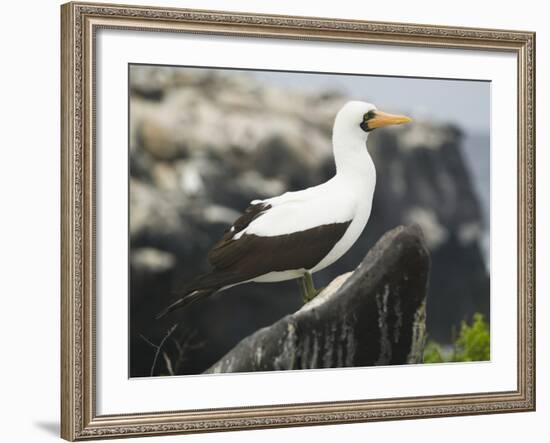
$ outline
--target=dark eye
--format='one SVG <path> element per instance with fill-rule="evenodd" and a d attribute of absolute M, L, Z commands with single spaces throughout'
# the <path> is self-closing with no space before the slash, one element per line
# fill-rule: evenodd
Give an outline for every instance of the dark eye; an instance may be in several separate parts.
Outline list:
<path fill-rule="evenodd" d="M 364 115 L 364 121 L 368 121 L 370 119 L 374 118 L 375 114 L 374 110 L 372 110 L 368 112 Z"/>
<path fill-rule="evenodd" d="M 366 132 L 368 133 L 369 132 L 373 129 L 369 128 L 368 123 L 369 120 L 375 117 L 375 111 L 373 110 L 370 111 L 364 114 L 363 120 L 360 125 L 361 129 Z"/>

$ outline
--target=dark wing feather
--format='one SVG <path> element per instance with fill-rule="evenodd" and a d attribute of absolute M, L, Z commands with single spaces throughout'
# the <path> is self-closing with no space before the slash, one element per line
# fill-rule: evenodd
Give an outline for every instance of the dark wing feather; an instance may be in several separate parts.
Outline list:
<path fill-rule="evenodd" d="M 268 237 L 244 234 L 238 239 L 233 238 L 237 228 L 228 232 L 209 254 L 209 259 L 214 268 L 211 272 L 197 277 L 182 290 L 178 299 L 156 317 L 159 318 L 176 309 L 181 308 L 209 295 L 224 287 L 252 279 L 272 272 L 304 269 L 309 270 L 316 266 L 331 250 L 342 237 L 350 225 L 350 221 L 340 223 L 328 224 L 306 230 L 284 235 Z M 262 211 L 257 209 L 244 214 L 235 224 L 241 231 L 255 218 L 261 215 Z"/>
<path fill-rule="evenodd" d="M 236 234 L 247 228 L 251 222 L 267 212 L 271 207 L 271 205 L 263 203 L 259 203 L 249 206 L 244 212 L 234 223 L 231 228 L 227 230 L 222 238 L 208 253 L 208 261 L 213 267 L 223 268 L 227 267 L 232 263 L 227 261 L 227 256 L 224 251 L 226 246 L 232 242 Z M 232 260 L 238 257 L 231 257 Z"/>
<path fill-rule="evenodd" d="M 215 252 L 209 256 L 210 261 L 217 271 L 221 271 L 240 277 L 239 282 L 272 272 L 299 269 L 310 269 L 316 266 L 330 251 L 345 233 L 351 221 L 329 224 L 289 234 L 269 237 L 264 237 L 246 233 L 236 240 L 230 239 L 220 242 L 215 248 Z"/>

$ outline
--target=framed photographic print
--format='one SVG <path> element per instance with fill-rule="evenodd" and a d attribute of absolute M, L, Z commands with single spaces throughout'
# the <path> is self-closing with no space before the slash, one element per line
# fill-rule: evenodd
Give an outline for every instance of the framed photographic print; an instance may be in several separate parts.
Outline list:
<path fill-rule="evenodd" d="M 62 437 L 70 440 L 341 423 L 535 410 L 535 404 L 535 245 L 535 34 L 527 32 L 83 3 L 62 5 Z"/>

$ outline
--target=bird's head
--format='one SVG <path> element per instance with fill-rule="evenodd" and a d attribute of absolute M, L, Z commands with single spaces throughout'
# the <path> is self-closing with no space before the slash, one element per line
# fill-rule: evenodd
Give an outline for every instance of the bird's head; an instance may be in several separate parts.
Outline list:
<path fill-rule="evenodd" d="M 341 109 L 338 113 L 335 120 L 335 131 L 348 133 L 366 139 L 368 133 L 377 128 L 391 125 L 395 125 L 407 123 L 411 121 L 409 117 L 398 115 L 389 114 L 378 110 L 373 104 L 359 101 L 348 101 Z"/>

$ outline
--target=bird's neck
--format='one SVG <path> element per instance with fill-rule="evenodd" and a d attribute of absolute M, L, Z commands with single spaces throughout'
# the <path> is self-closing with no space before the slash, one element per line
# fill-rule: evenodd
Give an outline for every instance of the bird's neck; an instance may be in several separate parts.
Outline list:
<path fill-rule="evenodd" d="M 363 180 L 375 180 L 376 174 L 374 163 L 367 149 L 367 144 L 366 136 L 359 136 L 356 134 L 348 134 L 344 132 L 339 132 L 336 127 L 333 133 L 333 146 L 336 169 L 336 175 L 343 177 L 351 177 Z"/>

